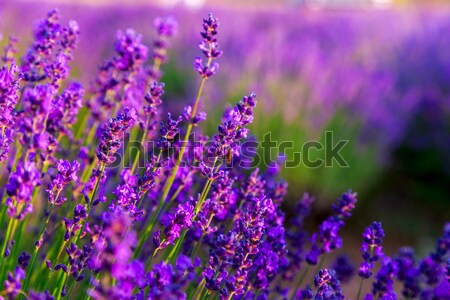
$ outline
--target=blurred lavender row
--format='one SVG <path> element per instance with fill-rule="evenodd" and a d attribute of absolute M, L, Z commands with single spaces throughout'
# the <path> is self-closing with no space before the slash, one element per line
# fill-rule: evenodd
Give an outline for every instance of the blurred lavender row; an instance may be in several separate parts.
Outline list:
<path fill-rule="evenodd" d="M 223 108 L 222 100 L 229 101 L 246 92 L 247 86 L 262 96 L 251 131 L 261 139 L 269 130 L 276 141 L 293 140 L 295 148 L 285 153 L 287 157 L 301 148 L 300 142 L 312 139 L 322 141 L 325 130 L 332 130 L 338 139 L 351 140 L 344 155 L 351 168 L 311 169 L 301 167 L 283 171 L 283 176 L 302 187 L 291 192 L 294 198 L 300 196 L 302 190 L 311 190 L 331 200 L 336 193 L 350 186 L 358 190 L 364 195 L 371 193 L 384 173 L 391 168 L 397 151 L 405 146 L 412 151 L 432 151 L 431 157 L 443 165 L 439 170 L 444 185 L 448 182 L 450 161 L 446 154 L 450 148 L 449 104 L 450 56 L 448 52 L 450 41 L 450 12 L 435 10 L 312 11 L 308 10 L 264 12 L 213 8 L 223 25 L 221 48 L 229 55 L 220 58 L 222 71 L 217 76 L 218 85 L 205 89 L 203 109 L 220 113 Z M 197 87 L 197 79 L 188 76 L 195 50 L 185 46 L 195 44 L 196 21 L 210 9 L 191 10 L 181 7 L 166 10 L 152 6 L 95 6 L 61 5 L 61 9 L 68 12 L 64 17 L 78 20 L 81 35 L 72 70 L 73 74 L 86 85 L 91 82 L 99 64 L 113 52 L 112 41 L 117 29 L 134 28 L 143 35 L 143 42 L 148 44 L 153 38 L 152 20 L 159 15 L 173 15 L 179 22 L 178 34 L 170 51 L 173 57 L 166 70 L 168 102 L 164 103 L 180 113 L 188 99 L 183 96 Z M 16 3 L 10 2 L 0 6 L 2 18 L 2 31 L 15 32 L 18 36 L 31 38 L 29 28 L 31 21 L 23 21 L 22 15 L 29 20 L 37 18 L 51 8 L 51 4 Z M 207 120 L 206 124 L 211 128 L 208 133 L 214 132 L 214 125 Z M 26 38 L 18 44 L 22 52 Z"/>

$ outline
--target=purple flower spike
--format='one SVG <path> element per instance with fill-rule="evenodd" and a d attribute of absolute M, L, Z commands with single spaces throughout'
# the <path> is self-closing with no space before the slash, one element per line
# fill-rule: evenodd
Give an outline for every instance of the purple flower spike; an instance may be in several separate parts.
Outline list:
<path fill-rule="evenodd" d="M 252 93 L 250 95 L 242 98 L 242 100 L 237 103 L 236 106 L 225 115 L 224 120 L 221 125 L 218 126 L 218 134 L 214 135 L 212 143 L 208 150 L 208 154 L 214 157 L 226 158 L 228 154 L 232 156 L 234 155 L 239 156 L 239 146 L 238 142 L 242 139 L 247 137 L 248 129 L 244 127 L 252 122 L 253 118 L 254 110 L 256 106 L 256 95 Z"/>
<path fill-rule="evenodd" d="M 71 181 L 76 182 L 78 179 L 77 174 L 80 168 L 80 165 L 78 161 L 74 161 L 71 163 L 65 160 L 57 160 L 57 171 L 58 169 L 57 175 L 53 176 L 52 181 L 49 185 L 47 191 L 49 194 L 49 200 L 51 204 L 60 205 L 64 203 L 67 199 L 64 197 L 59 197 L 59 195 L 65 186 L 71 182 Z"/>
<path fill-rule="evenodd" d="M 108 123 L 104 129 L 101 137 L 101 141 L 97 149 L 97 156 L 100 162 L 107 164 L 113 163 L 116 159 L 115 154 L 119 149 L 121 147 L 121 143 L 120 139 L 125 132 L 133 126 L 137 118 L 137 114 L 135 108 L 125 108 L 117 117 L 110 119 Z"/>
<path fill-rule="evenodd" d="M 9 196 L 6 201 L 8 215 L 12 218 L 22 220 L 26 214 L 31 213 L 33 209 L 31 202 L 33 190 L 36 186 L 40 184 L 40 174 L 37 170 L 34 163 L 19 161 L 15 172 L 11 174 L 8 184 L 5 186 L 7 195 Z"/>
<path fill-rule="evenodd" d="M 421 291 L 420 282 L 420 272 L 416 264 L 416 260 L 414 256 L 414 250 L 410 248 L 406 247 L 400 249 L 398 253 L 394 258 L 398 266 L 397 278 L 404 284 L 402 292 L 403 296 L 410 298 L 415 298 L 419 295 Z"/>
<path fill-rule="evenodd" d="M 371 270 L 373 267 L 373 263 L 377 261 L 384 256 L 382 249 L 382 240 L 384 237 L 384 232 L 382 226 L 380 222 L 374 222 L 373 224 L 366 228 L 363 234 L 363 243 L 361 248 L 362 256 L 364 260 L 361 264 L 358 274 L 363 278 L 368 278 L 372 275 Z"/>
<path fill-rule="evenodd" d="M 189 229 L 192 227 L 193 223 L 194 210 L 194 206 L 188 202 L 179 205 L 176 210 L 173 216 L 171 216 L 169 221 L 164 231 L 164 238 L 159 247 L 161 249 L 166 248 L 169 244 L 173 244 L 176 239 L 180 237 L 180 232 L 181 234 L 182 229 Z M 155 239 L 153 243 L 156 243 Z"/>
<path fill-rule="evenodd" d="M 142 44 L 142 36 L 131 29 L 129 29 L 124 33 L 118 30 L 116 40 L 115 49 L 118 54 L 120 58 L 115 62 L 115 65 L 118 70 L 132 70 L 140 66 L 144 62 L 146 61 L 148 52 L 148 48 Z"/>
<path fill-rule="evenodd" d="M 203 19 L 203 28 L 204 30 L 201 35 L 203 39 L 199 46 L 199 47 L 207 58 L 215 58 L 219 57 L 223 52 L 219 50 L 219 46 L 217 42 L 218 28 L 220 24 L 217 18 L 216 18 L 211 14 L 209 14 L 208 17 Z"/>
<path fill-rule="evenodd" d="M 355 273 L 355 267 L 348 256 L 346 255 L 340 255 L 342 256 L 338 256 L 332 266 L 332 269 L 334 269 L 336 273 L 336 277 L 340 282 L 344 283 L 349 282 Z"/>
<path fill-rule="evenodd" d="M 211 61 L 221 56 L 222 52 L 219 48 L 219 43 L 218 45 L 217 39 L 219 23 L 217 19 L 211 14 L 207 17 L 209 18 L 204 18 L 203 23 L 203 27 L 204 31 L 201 32 L 202 40 L 199 45 L 200 50 L 201 50 L 208 60 L 208 64 L 204 65 L 202 59 L 199 57 L 196 58 L 194 64 L 194 69 L 204 78 L 208 78 L 212 76 L 218 71 L 219 65 L 216 63 L 211 64 Z"/>
<path fill-rule="evenodd" d="M 18 258 L 18 265 L 25 271 L 29 264 L 30 263 L 31 255 L 29 254 L 25 251 L 23 251 Z"/>
<path fill-rule="evenodd" d="M 332 205 L 332 207 L 335 213 L 337 218 L 342 219 L 349 218 L 351 215 L 352 210 L 355 208 L 355 205 L 357 201 L 356 197 L 357 193 L 353 192 L 350 190 L 346 193 L 345 193 L 339 198 L 337 203 Z"/>
<path fill-rule="evenodd" d="M 397 263 L 387 256 L 382 259 L 382 265 L 375 278 L 375 282 L 373 283 L 372 294 L 376 299 L 389 299 L 396 300 L 396 295 L 394 291 L 394 277 L 398 271 L 398 267 Z"/>
<path fill-rule="evenodd" d="M 167 49 L 169 45 L 168 40 L 176 34 L 177 29 L 178 25 L 175 19 L 171 17 L 165 18 L 158 18 L 154 20 L 154 27 L 157 33 L 157 37 L 153 44 L 154 45 L 153 54 L 154 65 L 150 71 L 150 77 L 154 80 L 158 80 L 161 76 L 159 69 L 159 66 L 167 61 Z"/>
<path fill-rule="evenodd" d="M 338 236 L 339 231 L 345 224 L 344 220 L 351 216 L 351 212 L 354 208 L 357 201 L 356 194 L 350 191 L 343 194 L 341 198 L 339 198 L 337 203 L 333 205 L 333 208 L 335 215 L 328 217 L 319 227 L 319 232 L 312 235 L 311 239 L 312 245 L 310 250 L 306 257 L 306 261 L 310 264 L 315 265 L 318 261 L 318 257 L 324 253 L 328 253 L 335 249 L 342 247 L 342 238 Z"/>
<path fill-rule="evenodd" d="M 14 298 L 18 295 L 20 290 L 21 290 L 22 285 L 21 281 L 25 278 L 25 274 L 24 270 L 20 267 L 19 266 L 15 268 L 14 273 L 8 273 L 7 278 L 4 283 L 5 292 L 9 297 Z"/>
<path fill-rule="evenodd" d="M 336 277 L 335 270 L 322 269 L 314 278 L 314 285 L 317 290 L 314 299 L 334 299 L 338 300 L 345 299 L 342 293 L 339 280 Z"/>
<path fill-rule="evenodd" d="M 21 78 L 18 67 L 12 63 L 11 66 L 8 70 L 7 66 L 3 66 L 0 70 L 0 128 L 3 130 L 0 130 L 0 162 L 1 162 L 7 159 L 9 154 L 9 146 L 12 141 L 13 143 L 14 131 L 14 127 L 16 116 L 14 109 L 18 101 L 19 91 L 20 87 L 19 82 Z"/>

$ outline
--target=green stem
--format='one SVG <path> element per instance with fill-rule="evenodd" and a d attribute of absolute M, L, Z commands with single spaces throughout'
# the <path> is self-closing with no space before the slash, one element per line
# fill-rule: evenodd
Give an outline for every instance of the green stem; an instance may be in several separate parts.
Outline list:
<path fill-rule="evenodd" d="M 0 254 L 2 258 L 0 262 L 0 279 L 2 279 L 4 278 L 3 269 L 5 264 L 6 258 L 4 254 L 7 247 L 8 241 L 10 240 L 11 234 L 12 231 L 14 226 L 15 220 L 14 218 L 10 218 L 6 232 L 5 239 L 4 239 Z"/>
<path fill-rule="evenodd" d="M 360 297 L 362 290 L 365 279 L 366 278 L 361 278 L 361 279 L 357 295 L 357 298 L 355 299 L 359 300 L 360 298 Z"/>
<path fill-rule="evenodd" d="M 305 279 L 310 267 L 310 265 L 308 264 L 300 277 L 298 281 L 294 286 L 293 293 L 291 297 L 291 300 L 293 300 L 295 298 L 296 292 L 301 286 L 304 280 Z"/>
<path fill-rule="evenodd" d="M 30 278 L 33 273 L 34 267 L 34 263 L 41 245 L 37 246 L 36 246 L 28 268 L 29 270 L 27 273 L 25 282 L 23 286 L 23 290 L 27 290 L 28 285 Z M 39 237 L 38 239 L 38 243 L 42 240 L 47 226 L 51 217 L 51 216 L 54 206 L 53 202 L 50 207 L 50 210 L 48 215 L 40 231 Z M 58 193 L 55 199 L 59 198 L 59 193 Z"/>
<path fill-rule="evenodd" d="M 189 299 L 195 299 L 193 298 L 200 299 L 199 297 L 201 297 L 203 293 L 204 288 L 206 283 L 205 278 L 202 278 L 202 279 L 199 285 L 197 291 L 196 289 L 195 293 L 192 298 Z"/>

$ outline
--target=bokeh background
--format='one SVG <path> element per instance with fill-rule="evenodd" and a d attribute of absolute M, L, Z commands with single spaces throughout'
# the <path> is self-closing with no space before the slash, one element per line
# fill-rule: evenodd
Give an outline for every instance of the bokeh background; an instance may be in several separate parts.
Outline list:
<path fill-rule="evenodd" d="M 269 132 L 275 141 L 292 141 L 295 149 L 287 149 L 284 154 L 288 160 L 306 142 L 312 140 L 323 141 L 325 131 L 333 131 L 335 140 L 343 139 L 349 141 L 341 153 L 350 167 L 310 168 L 303 166 L 283 170 L 282 175 L 289 183 L 289 193 L 285 204 L 288 215 L 296 200 L 306 191 L 316 195 L 315 219 L 310 220 L 311 228 L 329 212 L 330 203 L 349 188 L 359 193 L 360 204 L 345 232 L 355 244 L 360 242 L 360 232 L 373 220 L 382 221 L 387 235 L 386 246 L 391 250 L 401 245 L 415 246 L 424 251 L 439 234 L 445 221 L 450 219 L 450 7 L 449 1 L 363 0 L 209 0 L 127 1 L 99 0 L 9 1 L 1 0 L 0 5 L 0 30 L 5 38 L 9 35 L 20 37 L 19 47 L 22 52 L 31 41 L 34 20 L 42 18 L 50 8 L 58 7 L 64 20 L 74 19 L 80 24 L 81 38 L 71 70 L 72 76 L 87 86 L 96 74 L 97 66 L 113 53 L 115 31 L 133 28 L 142 34 L 147 45 L 151 45 L 154 36 L 152 22 L 155 17 L 171 15 L 177 19 L 179 26 L 170 51 L 170 61 L 163 71 L 167 92 L 164 104 L 176 113 L 193 98 L 198 78 L 192 69 L 193 58 L 198 55 L 197 44 L 202 16 L 211 11 L 221 20 L 220 41 L 224 54 L 220 59 L 220 73 L 207 84 L 202 108 L 209 113 L 205 131 L 212 133 L 227 103 L 233 103 L 249 91 L 255 91 L 259 97 L 259 105 L 251 131 L 260 140 Z M 267 159 L 275 159 L 278 153 L 264 151 Z M 318 151 L 317 158 L 323 158 L 324 152 Z"/>

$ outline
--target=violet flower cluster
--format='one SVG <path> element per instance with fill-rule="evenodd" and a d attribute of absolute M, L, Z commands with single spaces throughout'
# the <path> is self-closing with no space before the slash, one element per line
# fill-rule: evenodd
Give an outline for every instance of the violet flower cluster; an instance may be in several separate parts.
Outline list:
<path fill-rule="evenodd" d="M 256 138 L 249 136 L 257 105 L 255 93 L 244 96 L 217 121 L 217 133 L 210 138 L 203 131 L 201 124 L 207 113 L 197 111 L 207 97 L 202 97 L 203 87 L 218 71 L 218 65 L 214 60 L 223 54 L 218 45 L 219 20 L 211 14 L 203 19 L 199 47 L 207 62 L 195 58 L 194 67 L 201 77 L 194 106 L 186 105 L 179 118 L 164 110 L 165 86 L 163 72 L 170 53 L 171 39 L 176 38 L 176 23 L 172 17 L 156 19 L 153 48 L 144 45 L 144 37 L 132 29 L 117 32 L 113 56 L 101 65 L 89 88 L 70 80 L 70 67 L 80 30 L 74 21 L 62 26 L 58 11 L 52 10 L 36 27 L 33 42 L 21 59 L 16 59 L 16 39 L 12 38 L 6 49 L 0 73 L 0 163 L 3 195 L 0 212 L 0 299 L 226 299 L 353 299 L 349 285 L 356 270 L 348 256 L 339 256 L 331 263 L 337 249 L 344 247 L 341 232 L 355 209 L 358 194 L 350 191 L 343 193 L 331 208 L 332 212 L 314 231 L 309 229 L 308 217 L 316 197 L 305 193 L 290 214 L 284 199 L 287 193 L 287 183 L 280 178 L 281 158 L 266 168 L 252 168 L 249 162 L 255 153 L 247 146 Z M 380 223 L 376 222 L 364 229 L 360 270 L 361 286 L 357 299 L 396 299 L 400 294 L 411 299 L 445 299 L 448 294 L 450 225 L 445 226 L 444 233 L 431 253 L 419 259 L 409 247 L 391 256 L 382 249 L 384 233 Z M 141 141 L 136 149 L 131 137 Z M 147 142 L 156 146 L 149 149 Z"/>

